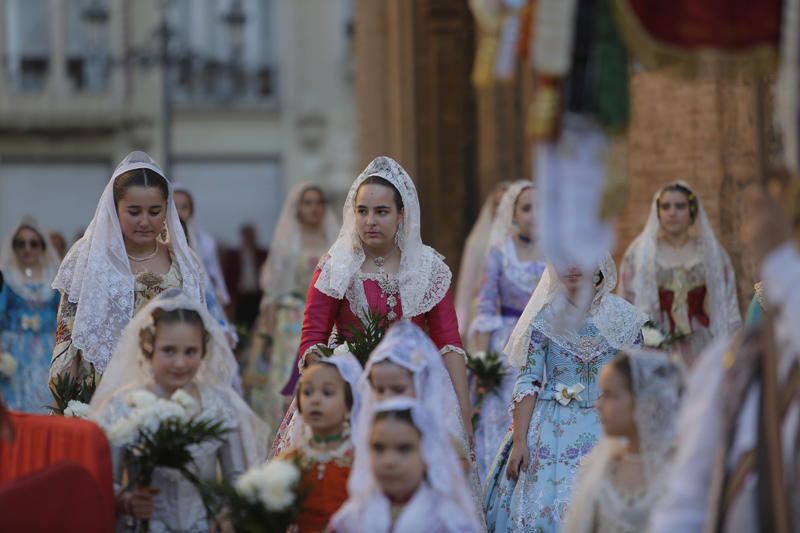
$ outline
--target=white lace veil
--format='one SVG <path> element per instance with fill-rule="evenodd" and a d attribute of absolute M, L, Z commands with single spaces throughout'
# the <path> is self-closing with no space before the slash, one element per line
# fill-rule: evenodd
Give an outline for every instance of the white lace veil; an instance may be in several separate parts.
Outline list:
<path fill-rule="evenodd" d="M 402 254 L 398 273 L 403 314 L 407 319 L 426 313 L 442 300 L 449 288 L 452 275 L 442 258 L 434 249 L 422 243 L 420 208 L 416 189 L 409 175 L 397 162 L 387 156 L 379 156 L 371 162 L 352 184 L 344 204 L 342 227 L 336 240 L 323 260 L 322 268 L 315 287 L 326 295 L 341 300 L 366 258 L 356 229 L 355 210 L 356 194 L 361 184 L 369 177 L 375 176 L 385 179 L 395 187 L 400 194 L 404 205 L 403 223 L 398 230 L 398 243 Z"/>
<path fill-rule="evenodd" d="M 741 327 L 741 318 L 736 290 L 735 274 L 728 255 L 717 239 L 709 221 L 701 200 L 686 182 L 677 181 L 664 186 L 654 195 L 648 220 L 643 231 L 637 236 L 627 249 L 622 264 L 622 282 L 620 288 L 620 294 L 632 297 L 632 302 L 652 318 L 660 316 L 660 307 L 656 275 L 657 271 L 656 260 L 657 242 L 660 229 L 657 201 L 664 190 L 673 185 L 679 185 L 691 191 L 697 203 L 697 213 L 695 219 L 698 230 L 706 276 L 706 285 L 709 297 L 710 327 L 713 336 L 717 337 L 729 334 Z"/>
<path fill-rule="evenodd" d="M 219 262 L 217 244 L 213 237 L 204 229 L 199 220 L 199 208 L 191 189 L 183 183 L 176 182 L 172 184 L 173 193 L 181 192 L 189 196 L 192 208 L 192 216 L 186 225 L 189 245 L 201 259 L 206 275 L 210 280 L 220 304 L 224 306 L 230 303 L 230 295 Z"/>
<path fill-rule="evenodd" d="M 516 203 L 519 196 L 525 189 L 534 188 L 534 183 L 529 180 L 520 180 L 512 182 L 506 191 L 503 195 L 494 220 L 491 227 L 490 235 L 487 250 L 496 247 L 502 247 L 508 237 L 516 235 L 515 225 L 513 220 Z"/>
<path fill-rule="evenodd" d="M 364 412 L 368 412 L 377 401 L 370 382 L 370 373 L 374 365 L 386 361 L 396 364 L 412 373 L 415 395 L 442 423 L 447 430 L 461 445 L 465 454 L 469 455 L 469 446 L 467 441 L 460 408 L 450 377 L 442 361 L 442 356 L 425 332 L 409 320 L 400 320 L 390 327 L 382 340 L 370 355 L 358 384 Z M 357 428 L 357 434 L 368 430 L 368 424 L 362 423 Z"/>
<path fill-rule="evenodd" d="M 141 348 L 140 331 L 153 324 L 152 314 L 158 309 L 169 311 L 177 309 L 196 311 L 201 317 L 208 336 L 204 360 L 194 379 L 198 384 L 213 387 L 225 397 L 226 408 L 234 415 L 241 435 L 248 466 L 263 461 L 267 448 L 267 427 L 234 390 L 231 385 L 238 370 L 238 366 L 223 331 L 198 298 L 177 289 L 169 289 L 143 307 L 125 328 L 113 356 L 90 402 L 90 417 L 97 420 L 106 412 L 113 398 L 127 392 L 153 383 L 152 369 Z"/>
<path fill-rule="evenodd" d="M 263 291 L 265 303 L 272 303 L 294 288 L 293 276 L 296 269 L 295 261 L 302 246 L 302 226 L 299 218 L 299 208 L 302 197 L 307 189 L 320 187 L 311 183 L 302 183 L 294 186 L 289 192 L 285 200 L 275 228 L 267 259 L 261 268 L 260 277 L 260 284 Z M 324 218 L 320 229 L 325 234 L 325 241 L 327 245 L 333 243 L 336 237 L 337 219 L 330 206 L 326 205 Z"/>
<path fill-rule="evenodd" d="M 83 236 L 69 251 L 63 261 L 51 287 L 65 292 L 70 303 L 78 304 L 72 334 L 73 345 L 82 351 L 82 358 L 92 364 L 98 372 L 103 373 L 124 328 L 134 315 L 134 278 L 127 255 L 114 200 L 113 187 L 117 177 L 131 170 L 149 169 L 163 176 L 161 169 L 145 152 L 135 151 L 127 155 L 115 170 L 100 199 L 94 216 Z M 191 250 L 180 224 L 171 186 L 168 180 L 169 191 L 166 222 L 167 242 L 179 267 L 184 292 L 204 303 L 202 273 L 203 269 L 199 260 Z"/>
<path fill-rule="evenodd" d="M 350 414 L 350 420 L 351 428 L 357 428 L 360 420 L 359 414 L 363 411 L 363 398 L 359 389 L 359 383 L 363 370 L 356 357 L 340 345 L 339 351 L 328 357 L 322 358 L 317 364 L 328 364 L 336 367 L 342 377 L 349 386 L 352 394 L 353 402 Z M 304 439 L 310 436 L 310 432 L 303 421 L 302 416 L 297 407 L 296 400 L 293 400 L 287 412 L 289 418 L 285 429 L 279 432 L 270 452 L 270 457 L 278 456 L 284 451 L 296 446 Z"/>
<path fill-rule="evenodd" d="M 639 437 L 647 492 L 652 496 L 659 491 L 676 437 L 677 418 L 680 406 L 683 383 L 681 365 L 662 352 L 642 349 L 626 349 L 630 363 L 634 404 L 634 419 Z M 583 461 L 575 483 L 564 528 L 565 533 L 591 533 L 595 510 L 595 502 L 602 485 L 602 480 L 607 474 L 610 461 L 626 449 L 626 440 L 604 435 L 592 451 Z M 636 516 L 628 516 L 626 505 L 604 505 L 603 512 L 627 531 L 635 530 L 642 525 L 635 522 Z M 608 498 L 605 503 L 617 501 Z"/>
<path fill-rule="evenodd" d="M 367 430 L 357 435 L 355 462 L 348 481 L 349 499 L 331 521 L 334 530 L 345 532 L 383 532 L 410 533 L 424 530 L 432 523 L 449 525 L 447 531 L 472 532 L 478 530 L 480 524 L 462 468 L 449 440 L 448 434 L 442 430 L 440 418 L 421 403 L 411 398 L 396 397 L 372 406 L 362 414 L 367 418 Z M 424 500 L 413 497 L 393 527 L 390 511 L 390 503 L 373 474 L 369 442 L 372 424 L 377 413 L 410 410 L 414 425 L 421 433 L 421 453 L 427 468 L 424 484 L 434 493 Z M 415 505 L 426 512 L 415 512 Z M 436 513 L 436 518 L 431 516 L 430 512 Z"/>
<path fill-rule="evenodd" d="M 554 265 L 549 263 L 538 285 L 514 329 L 504 350 L 508 354 L 510 364 L 517 367 L 523 367 L 526 363 L 531 341 L 531 334 L 534 327 L 551 340 L 564 347 L 572 345 L 576 335 L 576 321 L 571 319 L 570 313 L 575 309 L 566 300 L 566 290 L 557 273 Z M 603 279 L 593 296 L 588 309 L 588 316 L 592 319 L 600 334 L 612 347 L 619 349 L 633 344 L 640 334 L 642 325 L 648 320 L 645 314 L 621 298 L 611 294 L 617 283 L 617 272 L 615 264 L 610 255 L 606 254 L 596 270 L 603 274 Z"/>
<path fill-rule="evenodd" d="M 465 335 L 468 327 L 472 323 L 474 302 L 478 293 L 484 267 L 486 253 L 494 218 L 493 209 L 495 190 L 489 196 L 484 202 L 478 217 L 467 238 L 464 246 L 454 296 L 454 302 L 461 335 Z"/>
<path fill-rule="evenodd" d="M 32 217 L 23 217 L 6 236 L 0 249 L 0 269 L 3 273 L 6 284 L 17 294 L 28 301 L 42 303 L 52 299 L 54 294 L 50 284 L 55 276 L 59 266 L 60 260 L 47 235 Z M 36 289 L 26 282 L 22 267 L 17 259 L 13 246 L 14 238 L 22 228 L 30 228 L 40 236 L 45 245 L 40 261 L 44 283 Z"/>

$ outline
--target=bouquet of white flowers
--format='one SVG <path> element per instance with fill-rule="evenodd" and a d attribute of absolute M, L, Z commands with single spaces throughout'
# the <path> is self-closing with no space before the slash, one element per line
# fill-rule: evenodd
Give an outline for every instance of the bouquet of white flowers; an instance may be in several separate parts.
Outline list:
<path fill-rule="evenodd" d="M 82 379 L 73 379 L 71 375 L 67 374 L 59 375 L 55 381 L 50 386 L 51 393 L 53 397 L 55 406 L 45 406 L 53 414 L 66 415 L 67 408 L 74 402 L 77 404 L 88 405 L 96 388 L 96 377 L 93 371 L 89 375 Z"/>
<path fill-rule="evenodd" d="M 18 365 L 16 360 L 10 353 L 4 352 L 0 354 L 0 378 L 11 379 L 15 375 Z"/>
<path fill-rule="evenodd" d="M 214 439 L 221 440 L 229 430 L 220 417 L 198 414 L 198 405 L 191 395 L 180 389 L 168 399 L 159 398 L 148 390 L 136 390 L 128 397 L 129 415 L 115 422 L 107 431 L 107 436 L 113 445 L 125 448 L 130 452 L 132 472 L 131 486 L 149 486 L 156 466 L 176 469 L 200 490 L 202 482 L 187 468 L 193 459 L 189 447 Z M 143 521 L 143 530 L 147 532 L 148 522 Z M 209 507 L 204 497 L 204 504 Z"/>
<path fill-rule="evenodd" d="M 207 487 L 206 491 L 213 494 L 218 505 L 224 508 L 227 516 L 237 532 L 246 533 L 257 533 L 265 531 L 285 532 L 299 512 L 302 499 L 299 489 L 301 473 L 299 468 L 294 462 L 276 459 L 252 468 L 243 474 L 234 485 L 222 483 Z"/>
<path fill-rule="evenodd" d="M 70 400 L 65 410 L 64 408 L 63 416 L 67 417 L 71 417 L 84 419 L 88 419 L 90 410 L 90 408 L 88 404 L 75 400 Z"/>
<path fill-rule="evenodd" d="M 667 334 L 661 331 L 652 321 L 649 321 L 642 326 L 643 343 L 645 347 L 662 350 L 668 350 L 672 345 L 689 337 L 692 334 L 671 333 Z"/>

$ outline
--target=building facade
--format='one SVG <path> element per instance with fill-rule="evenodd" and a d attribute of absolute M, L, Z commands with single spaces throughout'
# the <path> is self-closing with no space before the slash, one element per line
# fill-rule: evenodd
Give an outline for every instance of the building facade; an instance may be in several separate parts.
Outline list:
<path fill-rule="evenodd" d="M 181 181 L 195 192 L 198 213 L 207 229 L 225 245 L 236 245 L 240 225 L 255 224 L 262 243 L 267 245 L 285 193 L 295 181 L 316 180 L 336 196 L 350 184 L 354 171 L 352 51 L 353 10 L 352 0 L 0 0 L 0 53 L 7 59 L 0 73 L 0 232 L 5 233 L 22 215 L 32 214 L 47 228 L 62 232 L 71 242 L 89 222 L 101 192 L 117 162 L 130 150 L 145 150 L 164 166 L 172 181 Z"/>

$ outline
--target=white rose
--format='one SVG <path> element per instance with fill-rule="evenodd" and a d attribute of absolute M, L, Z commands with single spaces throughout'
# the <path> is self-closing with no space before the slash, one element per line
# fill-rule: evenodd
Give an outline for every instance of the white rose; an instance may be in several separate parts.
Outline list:
<path fill-rule="evenodd" d="M 195 399 L 187 392 L 182 389 L 178 389 L 171 397 L 171 401 L 179 405 L 188 413 L 195 413 L 198 409 L 198 405 Z"/>
<path fill-rule="evenodd" d="M 15 375 L 18 365 L 17 360 L 9 353 L 5 352 L 0 355 L 0 375 L 4 376 L 10 379 Z"/>
<path fill-rule="evenodd" d="M 140 389 L 132 392 L 129 396 L 129 403 L 131 407 L 140 408 L 146 407 L 154 404 L 158 398 L 154 393 L 144 389 Z"/>
<path fill-rule="evenodd" d="M 665 336 L 658 330 L 654 328 L 650 327 L 644 327 L 642 330 L 644 346 L 648 347 L 657 348 L 665 341 Z"/>
<path fill-rule="evenodd" d="M 82 402 L 75 400 L 70 400 L 67 407 L 64 411 L 64 417 L 71 417 L 85 419 L 89 418 L 90 406 Z"/>
<path fill-rule="evenodd" d="M 294 489 L 300 478 L 300 472 L 293 463 L 280 460 L 273 460 L 266 464 L 249 470 L 239 478 L 236 485 L 238 490 L 246 496 L 254 497 L 263 503 L 266 509 L 272 511 L 282 511 L 288 508 L 295 501 L 296 495 Z"/>

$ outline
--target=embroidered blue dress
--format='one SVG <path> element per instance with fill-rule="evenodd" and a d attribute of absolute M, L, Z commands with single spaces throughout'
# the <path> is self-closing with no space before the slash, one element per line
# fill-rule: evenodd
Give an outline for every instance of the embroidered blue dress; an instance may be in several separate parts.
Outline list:
<path fill-rule="evenodd" d="M 517 256 L 513 238 L 509 236 L 502 245 L 491 248 L 487 256 L 478 303 L 477 315 L 471 326 L 471 332 L 490 333 L 488 350 L 503 357 L 506 375 L 498 389 L 492 394 L 485 396 L 480 409 L 480 417 L 475 432 L 475 445 L 480 479 L 484 480 L 505 435 L 511 426 L 511 418 L 508 408 L 517 372 L 506 362 L 503 350 L 512 331 L 546 268 L 546 263 L 539 261 L 520 261 Z"/>
<path fill-rule="evenodd" d="M 599 333 L 591 317 L 584 321 L 577 334 L 568 345 L 562 346 L 544 336 L 534 323 L 526 365 L 520 371 L 515 384 L 512 401 L 512 407 L 526 396 L 537 396 L 527 435 L 527 444 L 530 455 L 530 464 L 516 482 L 506 477 L 506 467 L 512 445 L 512 433 L 508 433 L 493 464 L 486 482 L 485 503 L 489 532 L 556 532 L 565 515 L 573 481 L 581 460 L 594 446 L 603 431 L 594 407 L 599 394 L 598 376 L 600 369 L 618 353 Z M 572 388 L 579 383 L 585 388 L 571 400 L 562 397 L 563 404 L 558 401 L 564 387 Z M 635 343 L 641 344 L 641 333 Z"/>
<path fill-rule="evenodd" d="M 27 300 L 13 290 L 9 283 L 3 287 L 0 297 L 0 352 L 10 353 L 17 363 L 16 373 L 10 379 L 0 376 L 0 389 L 6 405 L 11 409 L 36 413 L 46 413 L 46 406 L 52 405 L 52 397 L 48 388 L 48 375 L 52 350 L 55 340 L 56 318 L 59 301 L 59 293 L 53 289 L 51 298 L 41 301 Z M 40 292 L 45 287 L 42 282 L 22 282 L 33 292 Z"/>

